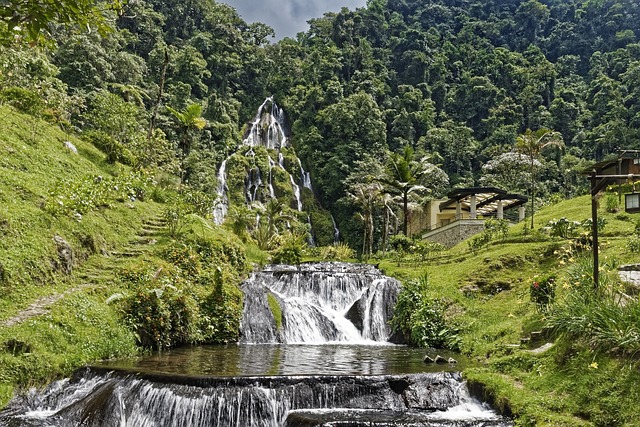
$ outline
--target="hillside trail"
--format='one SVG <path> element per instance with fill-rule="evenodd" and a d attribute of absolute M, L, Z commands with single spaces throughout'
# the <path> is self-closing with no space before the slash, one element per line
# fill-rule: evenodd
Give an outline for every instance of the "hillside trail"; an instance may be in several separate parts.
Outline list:
<path fill-rule="evenodd" d="M 0 322 L 0 327 L 10 327 L 18 325 L 32 318 L 47 314 L 54 304 L 67 297 L 92 287 L 105 280 L 113 280 L 117 266 L 126 260 L 143 255 L 150 252 L 157 241 L 166 231 L 166 222 L 160 215 L 149 219 L 144 220 L 142 228 L 136 234 L 121 250 L 115 251 L 103 256 L 109 261 L 97 267 L 85 264 L 79 267 L 73 274 L 82 281 L 79 285 L 58 293 L 43 296 L 34 301 L 27 307 L 8 319 Z"/>

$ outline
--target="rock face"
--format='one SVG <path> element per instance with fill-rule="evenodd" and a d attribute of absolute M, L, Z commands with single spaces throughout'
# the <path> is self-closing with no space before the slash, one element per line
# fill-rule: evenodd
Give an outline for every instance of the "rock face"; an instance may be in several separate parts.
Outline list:
<path fill-rule="evenodd" d="M 53 239 L 56 245 L 58 255 L 58 259 L 53 262 L 54 269 L 62 272 L 66 274 L 71 274 L 73 268 L 74 262 L 74 256 L 73 251 L 69 243 L 60 236 L 56 235 Z"/>

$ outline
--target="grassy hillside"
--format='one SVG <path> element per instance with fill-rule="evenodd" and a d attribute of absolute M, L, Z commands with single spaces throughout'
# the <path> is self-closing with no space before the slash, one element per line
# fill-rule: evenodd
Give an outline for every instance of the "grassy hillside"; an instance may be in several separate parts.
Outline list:
<path fill-rule="evenodd" d="M 118 320 L 117 313 L 102 304 L 98 296 L 104 289 L 97 284 L 82 280 L 76 275 L 91 257 L 110 253 L 123 246 L 142 225 L 144 220 L 161 214 L 161 205 L 146 197 L 144 201 L 130 197 L 126 189 L 121 188 L 117 196 L 96 181 L 114 186 L 133 183 L 134 179 L 130 171 L 118 165 L 107 164 L 102 153 L 93 146 L 31 116 L 20 114 L 6 107 L 0 107 L 0 367 L 0 402 L 5 400 L 16 383 L 39 383 L 48 377 L 68 372 L 83 362 L 118 355 L 130 355 L 136 352 L 134 337 Z M 13 317 L 36 301 L 51 311 L 43 310 L 46 315 L 19 322 Z M 66 259 L 59 254 L 56 235 L 67 243 L 72 255 Z M 100 206 L 88 205 L 74 211 L 81 199 L 93 201 L 100 200 Z M 65 147 L 65 140 L 75 145 L 77 153 Z M 83 292 L 69 292 L 82 287 Z"/>
<path fill-rule="evenodd" d="M 195 206 L 199 201 L 206 211 L 211 203 L 201 195 L 176 187 L 161 187 L 146 173 L 106 162 L 106 156 L 93 146 L 35 118 L 0 106 L 0 302 L 0 407 L 10 398 L 16 387 L 39 385 L 68 374 L 81 365 L 100 359 L 137 355 L 143 348 L 158 348 L 189 343 L 229 341 L 237 336 L 241 300 L 237 284 L 248 265 L 241 240 L 225 230 L 213 227 L 200 214 Z M 265 255 L 252 247 L 251 254 L 261 263 Z M 65 141 L 69 141 L 76 149 L 66 148 Z"/>
<path fill-rule="evenodd" d="M 622 310 L 627 323 L 619 328 L 608 326 L 610 336 L 619 333 L 620 339 L 611 345 L 603 345 L 600 335 L 603 331 L 584 329 L 585 335 L 570 335 L 563 328 L 550 329 L 550 319 L 560 316 L 564 307 L 575 297 L 581 282 L 587 284 L 583 298 L 588 299 L 591 292 L 591 249 L 577 250 L 574 243 L 581 238 L 552 237 L 545 229 L 549 222 L 565 217 L 569 220 L 581 222 L 591 216 L 590 197 L 583 196 L 547 207 L 536 214 L 535 233 L 526 228 L 530 222 L 513 226 L 506 237 L 496 239 L 476 252 L 471 251 L 467 241 L 426 263 L 411 261 L 383 260 L 380 265 L 386 272 L 408 280 L 427 274 L 429 283 L 428 292 L 431 298 L 440 298 L 446 303 L 446 317 L 460 329 L 456 336 L 461 351 L 479 362 L 479 366 L 464 373 L 471 382 L 485 384 L 487 397 L 495 399 L 497 404 L 517 415 L 517 425 L 534 426 L 597 426 L 640 425 L 640 393 L 635 385 L 640 379 L 635 350 L 626 351 L 618 347 L 634 341 L 632 348 L 637 348 L 640 328 L 637 299 L 631 299 L 624 308 L 614 301 L 618 291 L 630 293 L 617 279 L 617 265 L 639 261 L 638 253 L 632 250 L 637 218 L 624 212 L 608 213 L 601 199 L 599 214 L 607 223 L 601 232 L 600 267 L 604 283 L 595 303 L 577 314 L 585 317 L 602 315 L 596 310 L 599 306 Z M 555 303 L 541 309 L 531 300 L 530 291 L 532 284 L 552 275 L 556 276 Z M 554 343 L 553 347 L 545 351 L 537 352 L 545 343 Z M 611 324 L 619 320 L 613 312 Z"/>

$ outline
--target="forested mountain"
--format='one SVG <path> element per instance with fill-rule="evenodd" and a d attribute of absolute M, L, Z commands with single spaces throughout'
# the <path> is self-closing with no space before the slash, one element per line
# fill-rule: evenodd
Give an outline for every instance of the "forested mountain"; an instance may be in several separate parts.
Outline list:
<path fill-rule="evenodd" d="M 371 176 L 382 172 L 395 154 L 410 146 L 415 159 L 424 158 L 447 173 L 449 183 L 431 182 L 431 198 L 456 185 L 499 185 L 511 191 L 527 192 L 531 170 L 516 152 L 516 138 L 528 130 L 549 129 L 561 135 L 565 150 L 544 150 L 539 157 L 537 197 L 544 201 L 556 194 L 571 196 L 583 192 L 587 182 L 577 174 L 591 161 L 597 160 L 619 148 L 640 149 L 640 4 L 631 0 L 437 0 L 370 0 L 366 8 L 330 13 L 310 21 L 309 32 L 271 44 L 272 29 L 263 24 L 246 24 L 230 6 L 210 0 L 131 0 L 110 17 L 115 29 L 105 36 L 52 25 L 49 29 L 55 44 L 33 49 L 4 27 L 0 60 L 0 98 L 20 108 L 77 130 L 105 150 L 112 159 L 180 175 L 187 184 L 215 196 L 218 166 L 239 145 L 246 124 L 266 97 L 272 95 L 286 113 L 292 144 L 314 183 L 314 191 L 322 207 L 333 212 L 348 242 L 362 244 L 355 235 L 362 227 L 352 212 L 365 210 L 354 196 L 357 184 L 372 182 Z"/>

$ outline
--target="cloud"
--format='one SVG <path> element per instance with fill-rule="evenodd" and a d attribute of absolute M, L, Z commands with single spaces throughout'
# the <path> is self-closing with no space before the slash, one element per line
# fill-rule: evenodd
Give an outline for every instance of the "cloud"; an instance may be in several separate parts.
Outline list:
<path fill-rule="evenodd" d="M 324 13 L 332 11 L 337 12 L 343 7 L 347 7 L 352 10 L 366 5 L 366 0 L 262 0 L 258 2 L 254 0 L 224 0 L 223 2 L 235 8 L 244 21 L 251 23 L 256 22 L 262 22 L 272 27 L 276 33 L 276 39 L 281 39 L 285 37 L 295 37 L 298 32 L 306 31 L 310 26 L 306 23 L 309 19 L 322 17 Z"/>

